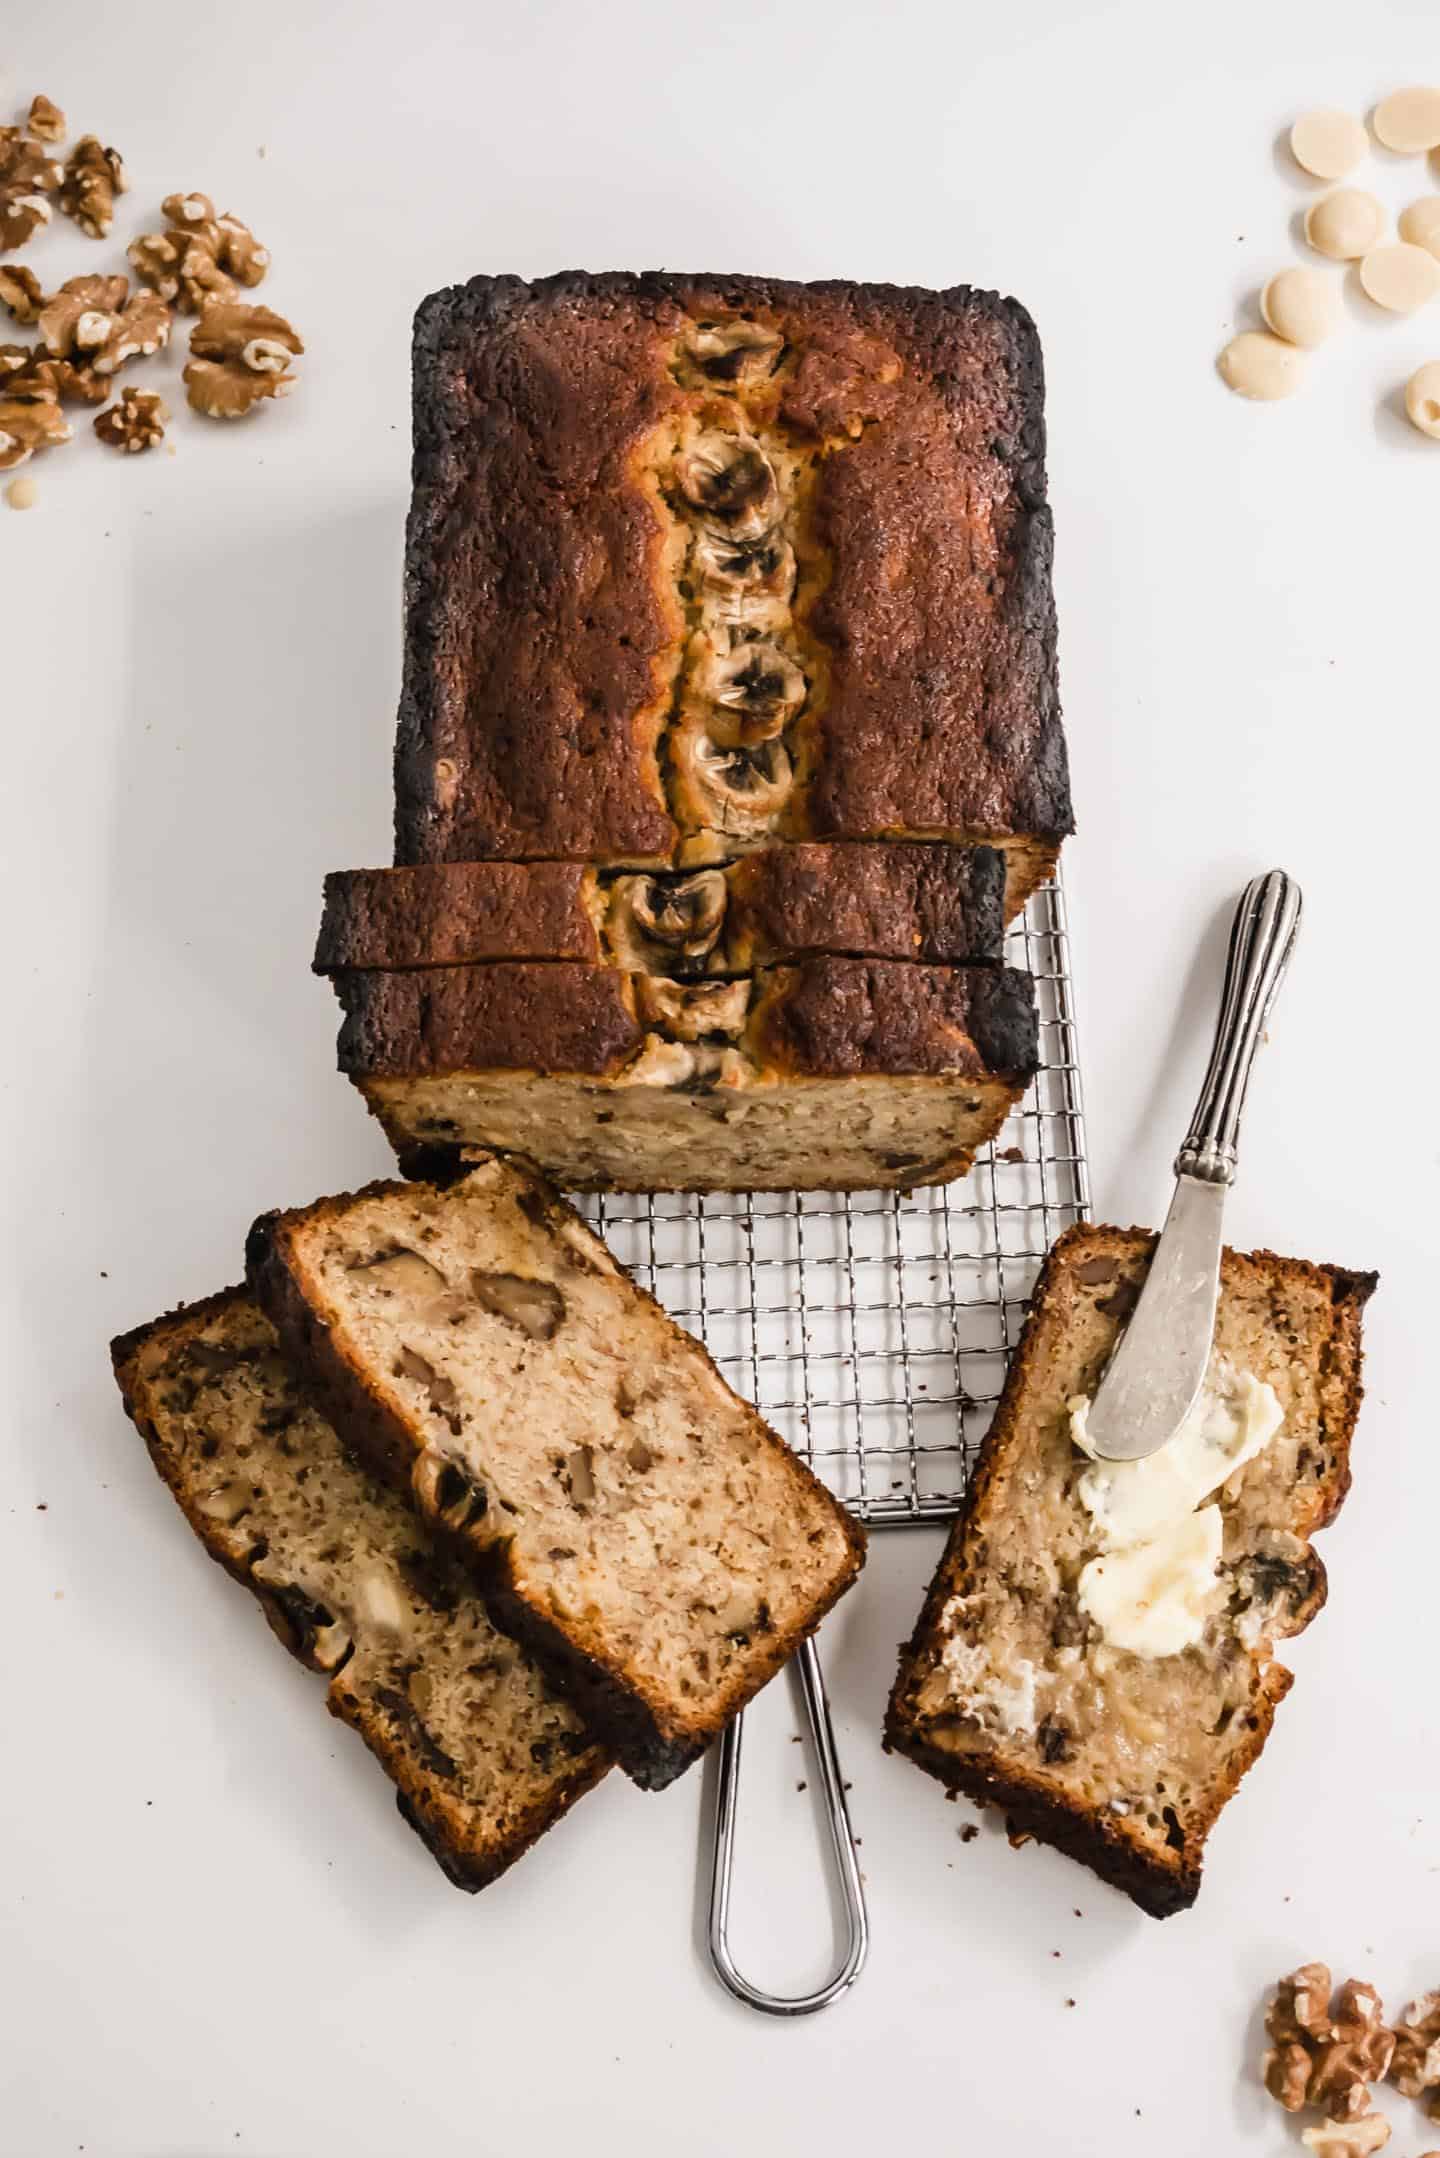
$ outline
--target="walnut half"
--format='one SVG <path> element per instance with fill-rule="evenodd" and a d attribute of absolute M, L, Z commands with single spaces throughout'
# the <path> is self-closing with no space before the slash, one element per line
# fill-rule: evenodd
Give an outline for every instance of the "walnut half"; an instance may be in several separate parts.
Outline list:
<path fill-rule="evenodd" d="M 1430 2119 L 1440 2119 L 1440 1991 L 1432 1991 L 1410 2002 L 1394 2028 L 1395 2046 L 1390 2068 L 1390 2079 L 1404 2095 L 1421 2100 Z"/>
<path fill-rule="evenodd" d="M 286 320 L 268 308 L 220 299 L 206 301 L 190 342 L 192 357 L 184 372 L 189 404 L 208 417 L 241 418 L 260 400 L 288 394 L 296 378 L 289 372 L 289 360 L 304 351 L 303 341 Z"/>
<path fill-rule="evenodd" d="M 128 190 L 129 183 L 123 161 L 117 151 L 101 144 L 96 136 L 88 134 L 79 138 L 66 162 L 59 197 L 61 210 L 92 238 L 105 238 L 113 221 L 115 198 Z"/>
<path fill-rule="evenodd" d="M 1369 2116 L 1371 2085 L 1384 2077 L 1391 2064 L 1396 2037 L 1385 2025 L 1381 2000 L 1372 1985 L 1348 1979 L 1331 2002 L 1331 1973 L 1326 1965 L 1315 1963 L 1303 1966 L 1279 1982 L 1266 2015 L 1266 2030 L 1273 2043 L 1261 2066 L 1266 2089 L 1286 2110 L 1296 2111 L 1307 2105 L 1321 2109 L 1333 2123 L 1359 2124 Z"/>
<path fill-rule="evenodd" d="M 158 394 L 127 386 L 116 403 L 98 415 L 92 424 L 97 437 L 106 445 L 130 454 L 143 453 L 163 441 L 168 409 Z"/>
<path fill-rule="evenodd" d="M 42 397 L 31 400 L 20 400 L 13 397 L 0 397 L 0 471 L 9 471 L 25 463 L 35 451 L 53 447 L 72 439 L 73 430 L 53 398 Z"/>

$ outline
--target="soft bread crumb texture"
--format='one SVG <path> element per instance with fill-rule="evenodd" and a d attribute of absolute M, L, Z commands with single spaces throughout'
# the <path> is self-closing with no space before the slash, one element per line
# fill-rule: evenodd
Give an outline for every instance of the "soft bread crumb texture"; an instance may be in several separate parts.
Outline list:
<path fill-rule="evenodd" d="M 1349 1484 L 1348 1453 L 1359 1396 L 1359 1312 L 1374 1280 L 1260 1254 L 1225 1253 L 1214 1355 L 1273 1387 L 1284 1412 L 1279 1432 L 1221 1488 L 1221 1588 L 1199 1644 L 1161 1659 L 1106 1645 L 1076 1595 L 1081 1572 L 1102 1544 L 1078 1490 L 1091 1467 L 1073 1445 L 1067 1403 L 1092 1392 L 1143 1280 L 1153 1241 L 1141 1233 L 1086 1226 L 1067 1233 L 1050 1256 L 967 1502 L 914 1637 L 904 1652 L 891 1706 L 889 1738 L 942 1778 L 1015 1807 L 1029 1831 L 1060 1843 L 1127 1888 L 1146 1908 L 1167 1910 L 1194 1899 L 1205 1834 L 1261 1746 L 1291 1675 L 1273 1658 L 1273 1642 L 1305 1626 L 1325 1599 L 1325 1571 L 1306 1539 L 1333 1516 Z"/>
<path fill-rule="evenodd" d="M 281 1224 L 276 1234 L 313 1315 L 413 1453 L 412 1483 L 421 1507 L 502 1566 L 508 1596 L 642 1702 L 667 1738 L 708 1735 L 766 1678 L 857 1572 L 862 1538 L 839 1507 L 749 1406 L 732 1393 L 704 1352 L 631 1282 L 584 1223 L 538 1179 L 492 1158 L 444 1192 L 424 1185 L 379 1187 Z"/>
<path fill-rule="evenodd" d="M 878 1076 L 705 1088 L 700 1091 L 501 1071 L 460 1071 L 430 1077 L 358 1079 L 361 1090 L 401 1158 L 418 1150 L 492 1148 L 538 1160 L 565 1189 L 733 1191 L 779 1189 L 906 1189 L 960 1177 L 1008 1114 L 1019 1088 L 990 1079 Z"/>
<path fill-rule="evenodd" d="M 331 1711 L 353 1723 L 396 1780 L 446 1870 L 467 1887 L 492 1877 L 610 1763 L 512 1640 L 495 1630 L 462 1567 L 438 1549 L 405 1501 L 364 1472 L 305 1394 L 270 1325 L 247 1294 L 232 1292 L 149 1329 L 118 1363 L 122 1390 L 164 1479 L 209 1550 L 258 1596 L 276 1633 L 299 1658 L 328 1675 Z"/>

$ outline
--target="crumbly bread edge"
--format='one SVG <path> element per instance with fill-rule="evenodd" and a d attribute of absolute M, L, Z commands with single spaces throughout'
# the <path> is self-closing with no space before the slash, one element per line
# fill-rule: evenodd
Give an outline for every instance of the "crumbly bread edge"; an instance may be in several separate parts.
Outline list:
<path fill-rule="evenodd" d="M 779 1451 L 797 1488 L 832 1511 L 845 1536 L 850 1563 L 806 1623 L 772 1635 L 706 1719 L 685 1724 L 662 1709 L 583 1637 L 564 1632 L 519 1589 L 506 1543 L 483 1543 L 466 1531 L 450 1532 L 426 1514 L 426 1527 L 466 1562 L 495 1624 L 527 1649 L 635 1783 L 648 1790 L 662 1790 L 705 1752 L 727 1723 L 784 1665 L 858 1576 L 865 1554 L 865 1533 L 816 1476 L 748 1404 L 744 1403 L 763 1442 Z M 412 1184 L 381 1180 L 358 1191 L 320 1199 L 309 1206 L 260 1216 L 247 1237 L 247 1271 L 252 1289 L 290 1354 L 377 1472 L 415 1503 L 410 1467 L 420 1449 L 405 1419 L 393 1414 L 333 1335 L 335 1313 L 296 1245 L 305 1230 L 344 1213 L 358 1198 L 410 1198 Z M 622 1267 L 617 1269 L 636 1297 L 658 1314 L 667 1330 L 694 1350 L 737 1401 L 701 1342 L 686 1333 Z M 507 1159 L 507 1166 L 532 1182 L 547 1202 L 590 1231 L 542 1175 L 528 1165 Z"/>
<path fill-rule="evenodd" d="M 613 1763 L 598 1746 L 575 1760 L 546 1796 L 522 1810 L 511 1833 L 478 1849 L 467 1833 L 463 1807 L 435 1789 L 385 1722 L 345 1688 L 343 1667 L 326 1686 L 328 1711 L 355 1731 L 395 1784 L 397 1811 L 422 1840 L 452 1884 L 473 1894 L 497 1879 L 586 1792 L 601 1781 Z M 156 1337 L 170 1333 L 179 1342 L 251 1292 L 234 1285 L 196 1303 L 180 1306 L 111 1340 L 112 1366 L 126 1412 L 146 1445 L 152 1463 L 208 1555 L 247 1590 L 264 1611 L 267 1597 L 246 1566 L 225 1549 L 216 1521 L 198 1507 L 181 1463 L 150 1410 L 149 1385 L 138 1369 L 140 1353 Z M 297 1648 L 288 1651 L 304 1665 Z"/>
<path fill-rule="evenodd" d="M 1132 1255 L 1137 1241 L 1154 1249 L 1155 1232 L 1080 1222 L 1060 1235 L 1047 1257 L 1031 1299 L 1030 1315 L 1009 1369 L 998 1408 L 913 1633 L 902 1647 L 884 1726 L 885 1750 L 900 1752 L 954 1791 L 1003 1809 L 1012 1840 L 1039 1839 L 1077 1860 L 1159 1919 L 1190 1907 L 1198 1893 L 1208 1832 L 1263 1748 L 1294 1674 L 1273 1658 L 1265 1668 L 1252 1732 L 1187 1839 L 1187 1849 L 1162 1862 L 1127 1839 L 1110 1819 L 1076 1805 L 997 1744 L 962 1758 L 928 1744 L 909 1722 L 906 1695 L 912 1660 L 939 1625 L 969 1528 L 1005 1467 L 1013 1426 L 1036 1361 L 1038 1328 L 1033 1324 L 1067 1263 L 1079 1253 Z M 1335 1318 L 1329 1344 L 1342 1394 L 1339 1428 L 1327 1434 L 1334 1451 L 1334 1473 L 1318 1490 L 1314 1516 L 1293 1529 L 1303 1539 L 1333 1522 L 1351 1485 L 1350 1451 L 1362 1396 L 1360 1318 L 1378 1275 L 1283 1257 L 1265 1250 L 1239 1254 L 1226 1247 L 1224 1265 L 1258 1275 L 1279 1270 L 1325 1281 Z M 1325 1602 L 1325 1572 L 1316 1554 L 1316 1590 L 1294 1631 L 1302 1630 Z"/>

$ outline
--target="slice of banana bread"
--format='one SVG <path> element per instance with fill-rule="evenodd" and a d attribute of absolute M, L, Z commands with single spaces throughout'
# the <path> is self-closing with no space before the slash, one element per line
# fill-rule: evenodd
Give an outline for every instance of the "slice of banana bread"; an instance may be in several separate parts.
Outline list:
<path fill-rule="evenodd" d="M 116 1339 L 111 1354 L 124 1401 L 163 1479 L 209 1553 L 256 1596 L 277 1636 L 298 1660 L 327 1676 L 330 1711 L 353 1726 L 396 1784 L 399 1809 L 456 1885 L 474 1891 L 494 1879 L 606 1772 L 612 1761 L 514 1643 L 493 1627 L 464 1570 L 434 1544 L 406 1503 L 360 1468 L 305 1393 L 270 1324 L 244 1289 L 227 1291 Z"/>
<path fill-rule="evenodd" d="M 385 1184 L 256 1222 L 247 1248 L 252 1284 L 287 1345 L 374 1461 L 470 1559 L 496 1621 L 546 1661 L 637 1782 L 658 1789 L 684 1769 L 784 1662 L 860 1570 L 863 1535 L 803 1464 L 722 1379 L 709 1358 L 619 1267 L 578 1215 L 531 1171 L 490 1157 L 449 1187 Z"/>
<path fill-rule="evenodd" d="M 1016 1840 L 1037 1836 L 1080 1860 L 1158 1917 L 1194 1902 L 1207 1832 L 1260 1750 L 1292 1675 L 1273 1658 L 1273 1642 L 1302 1629 L 1325 1601 L 1325 1570 L 1307 1539 L 1334 1516 L 1350 1484 L 1349 1449 L 1361 1395 L 1361 1313 L 1377 1277 L 1260 1254 L 1225 1253 L 1211 1374 L 1187 1452 L 1178 1437 L 1150 1462 L 1125 1466 L 1086 1461 L 1083 1412 L 1148 1267 L 1152 1235 L 1083 1224 L 1062 1236 L 1046 1263 L 963 1509 L 900 1667 L 888 1713 L 886 1741 L 953 1788 L 1005 1808 Z"/>
<path fill-rule="evenodd" d="M 313 966 L 318 973 L 527 960 L 578 961 L 670 976 L 733 974 L 815 953 L 947 963 L 999 960 L 1002 951 L 1005 863 L 995 848 L 899 842 L 796 845 L 771 847 L 727 865 L 686 872 L 635 874 L 556 861 L 443 863 L 333 873 L 325 879 L 324 909 Z"/>
<path fill-rule="evenodd" d="M 423 302 L 414 335 L 414 483 L 407 541 L 405 662 L 396 751 L 397 862 L 556 858 L 646 868 L 722 861 L 778 838 L 982 840 L 1005 850 L 1011 913 L 1051 869 L 1072 817 L 1057 690 L 1040 346 L 1026 311 L 995 293 L 705 275 L 565 273 L 536 282 L 481 276 Z"/>
<path fill-rule="evenodd" d="M 688 981 L 569 963 L 516 963 L 394 971 L 346 971 L 334 979 L 345 1012 L 338 1059 L 380 1121 L 403 1165 L 490 1147 L 527 1156 L 568 1190 L 904 1189 L 961 1177 L 1024 1091 L 1036 1069 L 1038 1026 L 1032 981 L 1007 967 L 936 967 L 893 961 L 816 957 L 731 980 Z"/>

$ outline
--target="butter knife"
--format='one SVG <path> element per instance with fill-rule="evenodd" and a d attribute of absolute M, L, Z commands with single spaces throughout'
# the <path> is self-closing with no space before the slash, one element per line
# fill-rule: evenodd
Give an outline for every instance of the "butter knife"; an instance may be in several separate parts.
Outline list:
<path fill-rule="evenodd" d="M 1153 1454 L 1173 1437 L 1191 1409 L 1204 1381 L 1213 1338 L 1219 1281 L 1225 1195 L 1236 1174 L 1238 1132 L 1254 1056 L 1291 954 L 1301 915 L 1300 888 L 1278 868 L 1252 881 L 1241 896 L 1232 926 L 1219 1015 L 1211 1057 L 1189 1132 L 1175 1162 L 1176 1189 L 1140 1297 L 1105 1370 L 1088 1413 L 1085 1432 L 1091 1448 L 1105 1460 L 1137 1460 Z"/>

